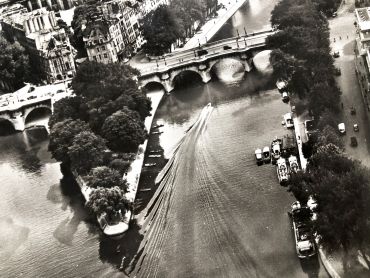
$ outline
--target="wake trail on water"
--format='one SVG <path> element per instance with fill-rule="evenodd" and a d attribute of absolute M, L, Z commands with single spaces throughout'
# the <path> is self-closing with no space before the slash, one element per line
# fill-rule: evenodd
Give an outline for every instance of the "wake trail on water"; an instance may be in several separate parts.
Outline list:
<path fill-rule="evenodd" d="M 188 163 L 192 163 L 192 161 L 187 161 L 187 156 L 192 156 L 195 150 L 195 145 L 198 140 L 200 135 L 205 131 L 208 121 L 214 108 L 210 103 L 203 108 L 199 116 L 192 126 L 188 129 L 184 135 L 173 149 L 168 162 L 156 178 L 155 183 L 159 185 L 151 200 L 141 214 L 144 217 L 141 230 L 144 235 L 138 254 L 135 259 L 133 272 L 138 274 L 145 259 L 145 269 L 150 272 L 150 277 L 156 277 L 155 271 L 159 266 L 154 262 L 159 258 L 164 240 L 166 236 L 168 216 L 171 212 L 171 208 L 174 201 L 173 195 L 175 189 L 175 185 L 179 183 L 178 177 L 183 168 L 186 168 Z M 140 273 L 139 277 L 146 274 Z"/>

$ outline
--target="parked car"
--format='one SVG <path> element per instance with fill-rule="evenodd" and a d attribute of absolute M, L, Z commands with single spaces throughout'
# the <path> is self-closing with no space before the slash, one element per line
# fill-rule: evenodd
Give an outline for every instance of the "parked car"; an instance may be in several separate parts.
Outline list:
<path fill-rule="evenodd" d="M 287 92 L 283 92 L 281 96 L 282 96 L 282 101 L 285 103 L 289 102 L 289 94 Z"/>
<path fill-rule="evenodd" d="M 257 165 L 262 165 L 263 163 L 263 157 L 262 150 L 258 148 L 258 149 L 255 150 L 255 157 Z"/>
<path fill-rule="evenodd" d="M 334 12 L 332 15 L 333 19 L 335 17 L 337 17 L 337 12 Z"/>
<path fill-rule="evenodd" d="M 340 57 L 339 51 L 335 51 L 334 53 L 333 51 L 333 57 L 336 58 Z"/>
<path fill-rule="evenodd" d="M 345 134 L 346 133 L 345 124 L 344 123 L 340 123 L 339 125 L 338 123 L 338 129 L 341 134 Z"/>
<path fill-rule="evenodd" d="M 231 48 L 233 47 L 226 45 L 222 47 L 224 48 L 222 49 L 226 50 L 233 49 Z"/>
<path fill-rule="evenodd" d="M 357 138 L 353 136 L 352 138 L 351 136 L 351 145 L 352 147 L 356 147 L 358 145 Z"/>
<path fill-rule="evenodd" d="M 359 131 L 359 127 L 358 124 L 354 124 L 353 127 L 354 131 L 357 132 Z"/>
<path fill-rule="evenodd" d="M 350 111 L 351 115 L 355 115 L 356 114 L 356 110 L 354 106 L 351 106 L 351 107 Z"/>

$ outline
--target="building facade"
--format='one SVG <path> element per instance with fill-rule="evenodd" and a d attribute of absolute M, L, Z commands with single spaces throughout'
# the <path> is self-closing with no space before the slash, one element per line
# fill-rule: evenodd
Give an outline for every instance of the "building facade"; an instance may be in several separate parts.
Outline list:
<path fill-rule="evenodd" d="M 7 37 L 18 42 L 28 50 L 31 62 L 38 70 L 44 79 L 50 82 L 54 82 L 58 80 L 63 80 L 72 77 L 76 71 L 74 60 L 76 52 L 70 43 L 69 38 L 64 29 L 58 26 L 56 17 L 54 11 L 48 11 L 44 8 L 35 11 L 24 13 L 11 15 L 4 18 L 2 22 L 2 28 Z"/>
<path fill-rule="evenodd" d="M 61 10 L 66 10 L 74 7 L 77 3 L 73 0 L 27 0 L 22 3 L 27 7 L 27 8 L 30 12 L 31 11 L 43 8 L 47 8 L 47 9 L 56 11 Z"/>
<path fill-rule="evenodd" d="M 370 7 L 365 7 L 363 8 L 359 8 L 355 10 L 356 22 L 356 39 L 355 56 L 356 73 L 359 80 L 360 85 L 363 98 L 365 103 L 370 111 Z"/>
<path fill-rule="evenodd" d="M 89 60 L 105 63 L 116 62 L 123 60 L 129 57 L 139 49 L 140 49 L 144 41 L 140 31 L 139 18 L 139 14 L 136 6 L 129 4 L 124 1 L 108 1 L 100 3 L 97 8 L 98 14 L 89 17 L 87 21 L 83 32 L 85 48 L 86 48 Z"/>

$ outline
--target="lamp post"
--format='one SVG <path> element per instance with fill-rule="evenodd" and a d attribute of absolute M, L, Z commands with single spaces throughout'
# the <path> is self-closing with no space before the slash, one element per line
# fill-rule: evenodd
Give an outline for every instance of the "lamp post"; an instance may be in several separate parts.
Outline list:
<path fill-rule="evenodd" d="M 165 66 L 167 66 L 166 60 L 164 55 L 163 57 L 164 59 Z"/>
<path fill-rule="evenodd" d="M 201 46 L 200 41 L 198 37 L 198 41 L 199 49 Z"/>
<path fill-rule="evenodd" d="M 236 38 L 237 48 L 239 48 L 238 38 Z"/>
<path fill-rule="evenodd" d="M 247 32 L 245 26 L 243 26 L 244 32 L 245 32 L 245 36 L 247 36 Z"/>
<path fill-rule="evenodd" d="M 158 57 L 156 60 L 156 65 L 158 69 L 159 66 L 158 61 Z"/>
<path fill-rule="evenodd" d="M 238 29 L 236 29 L 238 39 L 240 36 Z"/>

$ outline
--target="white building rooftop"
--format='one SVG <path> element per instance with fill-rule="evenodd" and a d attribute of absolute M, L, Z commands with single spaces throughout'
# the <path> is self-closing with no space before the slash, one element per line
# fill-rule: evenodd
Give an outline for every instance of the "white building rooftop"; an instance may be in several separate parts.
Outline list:
<path fill-rule="evenodd" d="M 370 30 L 370 7 L 366 7 L 364 8 L 360 8 L 355 10 L 357 22 L 361 31 L 365 31 Z"/>

